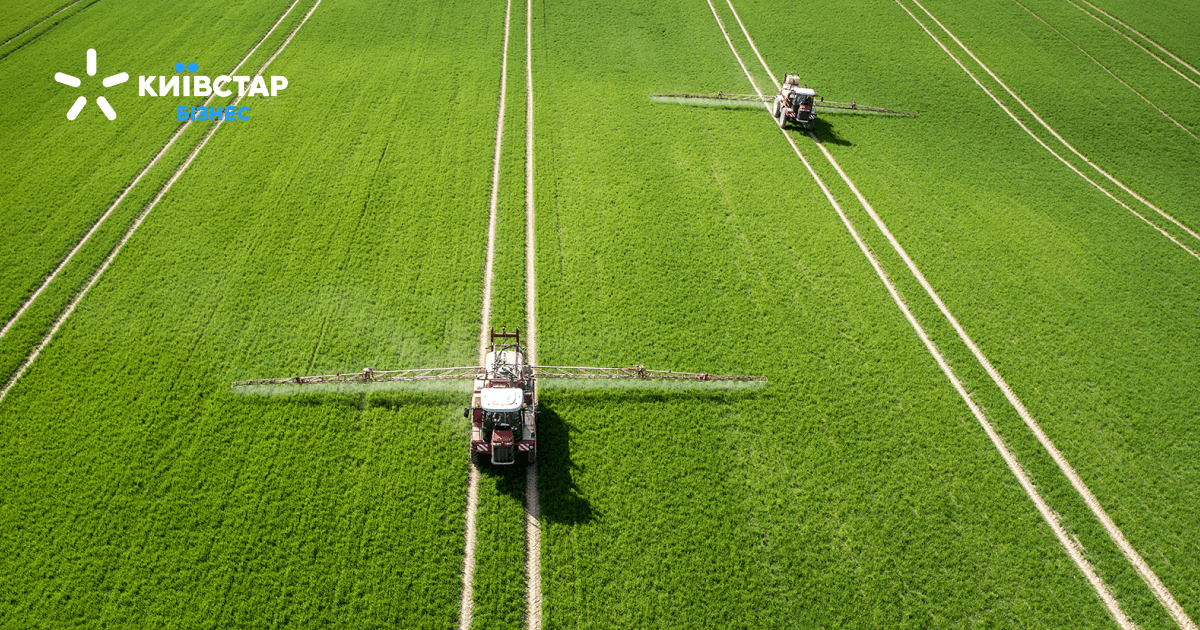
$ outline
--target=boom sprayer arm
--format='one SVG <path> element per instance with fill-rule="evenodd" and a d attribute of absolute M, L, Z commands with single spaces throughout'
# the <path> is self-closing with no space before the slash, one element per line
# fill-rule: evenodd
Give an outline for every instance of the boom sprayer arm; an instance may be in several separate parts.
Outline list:
<path fill-rule="evenodd" d="M 240 387 L 266 385 L 298 385 L 344 383 L 370 383 L 464 379 L 480 379 L 484 377 L 484 368 L 480 366 L 469 366 L 467 367 L 427 368 L 386 371 L 377 371 L 367 367 L 361 372 L 355 373 L 313 376 L 301 376 L 277 379 L 262 379 L 233 382 L 232 387 Z"/>
<path fill-rule="evenodd" d="M 649 370 L 639 364 L 628 368 L 619 367 L 542 366 L 533 366 L 534 374 L 537 378 L 588 379 L 628 379 L 651 380 L 703 381 L 720 381 L 767 382 L 767 376 L 724 375 L 656 370 Z"/>

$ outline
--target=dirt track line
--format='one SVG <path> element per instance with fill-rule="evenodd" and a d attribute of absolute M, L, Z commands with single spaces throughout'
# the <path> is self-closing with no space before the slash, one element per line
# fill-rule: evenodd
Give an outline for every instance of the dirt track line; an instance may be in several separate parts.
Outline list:
<path fill-rule="evenodd" d="M 479 365 L 485 365 L 490 326 L 490 312 L 494 266 L 498 203 L 498 197 L 507 90 L 507 64 L 512 0 L 506 2 L 500 85 L 500 92 L 489 208 L 489 214 L 481 308 L 481 324 L 478 355 Z M 459 621 L 459 630 L 468 630 L 472 624 L 473 610 L 473 580 L 476 562 L 475 558 L 478 503 L 479 469 L 473 464 L 468 464 L 469 471 L 465 511 L 464 553 Z"/>
<path fill-rule="evenodd" d="M 927 15 L 948 35 L 990 76 L 999 84 L 1031 115 L 1064 146 L 1099 173 L 1130 195 L 1198 240 L 1200 240 L 1199 234 L 1135 192 L 1087 158 L 1053 129 L 988 67 L 931 13 L 917 0 L 910 0 L 915 4 Z M 909 15 L 916 19 L 910 11 Z M 1194 256 L 1197 254 L 1189 249 Z M 901 0 L 895 0 L 899 5 Z"/>
<path fill-rule="evenodd" d="M 1071 1 L 1067 0 L 1070 4 L 1123 37 L 1128 41 L 1189 82 L 1200 89 L 1200 84 L 1195 81 L 1179 70 L 1122 32 L 1090 12 Z M 1146 36 L 1100 9 L 1083 0 L 1088 5 L 1115 21 L 1144 39 L 1196 73 L 1200 74 L 1197 70 Z"/>
<path fill-rule="evenodd" d="M 52 328 L 0 392 L 0 402 L 2 402 L 11 389 L 37 358 L 78 305 L 100 278 L 156 205 L 167 193 L 225 121 L 220 119 L 211 127 L 201 142 L 190 154 L 149 204 L 137 218 L 103 263 L 56 321 Z M 320 4 L 322 0 L 317 0 L 302 20 L 272 56 L 260 67 L 255 76 L 259 76 L 286 47 Z M 236 107 L 245 96 L 239 95 L 232 105 Z"/>
<path fill-rule="evenodd" d="M 530 364 L 536 364 L 536 324 L 535 225 L 534 182 L 534 112 L 532 70 L 532 0 L 527 0 L 526 33 L 526 237 L 526 341 L 527 359 Z M 542 626 L 542 598 L 540 564 L 540 500 L 538 486 L 538 467 L 536 462 L 527 466 L 526 473 L 525 529 L 526 533 L 526 621 L 528 630 L 540 630 Z M 535 388 L 535 408 L 537 393 Z"/>
<path fill-rule="evenodd" d="M 1167 49 L 1148 37 L 1122 21 L 1118 19 L 1092 4 L 1086 0 L 1080 0 L 1102 14 L 1128 29 L 1177 61 L 1198 75 L 1200 75 L 1200 71 L 1172 53 Z"/>
<path fill-rule="evenodd" d="M 810 132 L 809 134 L 856 196 L 905 263 L 975 357 L 1020 416 L 1027 427 L 1037 438 L 1105 529 L 1109 536 L 1135 568 L 1162 604 L 1182 628 L 1195 630 L 1195 626 L 1167 589 L 1125 537 L 1084 482 L 1059 449 L 1055 446 L 997 370 L 968 335 L 876 213 L 816 136 Z"/>
<path fill-rule="evenodd" d="M 1116 197 L 1109 191 L 1093 180 L 1055 151 L 1048 144 L 1035 134 L 1006 106 L 956 57 L 950 52 L 948 48 L 905 7 L 897 0 L 898 5 L 915 20 L 918 24 L 983 91 L 1019 126 L 1040 145 L 1053 155 L 1061 162 L 1074 172 L 1111 199 L 1194 257 L 1200 260 L 1200 253 L 1188 247 L 1167 231 Z"/>
<path fill-rule="evenodd" d="M 478 504 L 478 491 L 480 475 L 479 470 L 476 465 L 468 463 L 469 472 L 466 502 L 464 545 L 465 544 L 462 597 L 460 604 L 459 629 L 466 630 L 470 629 L 473 607 L 473 576 L 475 565 L 475 556 Z"/>
<path fill-rule="evenodd" d="M 1098 594 L 1120 627 L 1127 629 L 1137 628 L 1124 613 L 1106 585 L 1083 555 L 1082 548 L 1066 530 L 1059 518 L 1042 497 L 1025 471 L 978 406 L 970 396 L 942 353 L 917 320 L 889 277 L 823 181 L 788 134 L 779 129 L 833 207 L 844 225 L 885 286 L 890 295 L 942 371 L 980 424 L 1007 465 L 1068 554 Z M 712 3 L 708 0 L 710 8 L 743 70 L 757 93 L 762 94 L 741 59 Z M 769 115 L 771 107 L 764 103 Z M 750 34 L 743 30 L 748 40 Z M 825 148 L 818 143 L 824 153 Z"/>
<path fill-rule="evenodd" d="M 1065 40 L 1076 48 L 1111 76 L 1155 109 L 1161 114 L 1196 140 L 1200 140 L 1200 138 L 1191 132 L 1190 130 L 1168 114 L 1154 103 L 1123 80 L 1072 40 L 1056 28 L 1051 25 L 1038 15 L 1018 0 L 1012 0 L 1017 4 L 1046 26 L 1058 34 Z"/>
<path fill-rule="evenodd" d="M 10 37 L 2 43 L 0 43 L 0 47 L 6 45 L 10 42 L 40 25 L 50 19 L 85 0 L 75 0 L 40 20 L 36 23 L 22 30 L 16 34 Z"/>
<path fill-rule="evenodd" d="M 500 94 L 494 155 L 494 161 L 490 197 L 488 230 L 486 248 L 483 293 L 481 312 L 481 325 L 479 351 L 479 362 L 483 366 L 489 341 L 490 307 L 493 277 L 500 169 L 506 104 L 507 78 L 507 55 L 508 49 L 510 17 L 512 0 L 507 0 L 502 53 L 502 65 L 500 83 Z"/>
<path fill-rule="evenodd" d="M 0 55 L 0 62 L 12 55 L 39 40 L 41 37 L 54 30 L 63 23 L 96 4 L 100 0 L 93 0 L 75 12 L 69 15 L 63 17 L 50 25 L 45 29 L 33 35 L 33 36 Z M 78 2 L 75 2 L 50 16 L 58 15 Z M 1 47 L 7 44 L 20 35 L 18 34 L 0 46 Z M 37 24 L 45 22 L 47 18 Z M 21 33 L 28 32 L 29 29 L 27 29 Z"/>
<path fill-rule="evenodd" d="M 964 343 L 1020 416 L 1027 427 L 1037 438 L 1105 529 L 1109 536 L 1139 573 L 1161 603 L 1184 630 L 1196 630 L 1196 626 L 1140 555 L 1132 546 L 1064 456 L 1048 437 L 1007 383 L 963 328 L 880 217 L 813 132 L 808 132 L 810 136 L 870 216 L 877 227 L 886 237 L 893 248 L 899 255 Z M 1131 623 L 1124 617 L 1114 599 L 1110 611 L 1119 622 Z M 751 36 L 743 28 L 743 33 L 749 41 Z M 981 415 L 976 415 L 980 420 L 990 426 Z"/>
<path fill-rule="evenodd" d="M 170 149 L 174 143 L 189 127 L 193 121 L 189 119 L 180 127 L 159 152 L 122 192 L 112 204 L 38 288 L 22 305 L 0 331 L 0 339 L 5 336 L 25 312 L 89 240 L 130 192 Z M 240 68 L 257 50 L 260 46 L 274 31 L 300 1 L 295 0 L 278 20 L 233 69 L 229 74 L 234 75 Z M 206 107 L 216 96 L 215 91 L 204 103 Z"/>

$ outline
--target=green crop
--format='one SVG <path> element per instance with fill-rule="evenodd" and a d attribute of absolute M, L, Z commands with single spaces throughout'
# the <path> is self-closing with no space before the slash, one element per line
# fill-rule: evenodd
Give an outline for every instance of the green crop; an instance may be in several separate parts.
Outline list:
<path fill-rule="evenodd" d="M 504 3 L 325 0 L 267 72 L 289 77 L 283 97 L 249 99 L 251 122 L 223 124 L 0 406 L 0 627 L 456 627 L 461 595 L 467 462 L 464 382 L 230 389 L 232 380 L 476 363 Z M 1112 619 L 901 313 L 821 191 L 768 117 L 754 107 L 685 107 L 650 94 L 753 91 L 705 2 L 570 1 L 533 6 L 539 362 L 769 376 L 770 384 L 541 382 L 539 430 L 544 627 L 1111 627 Z M 1016 125 L 920 27 L 927 26 L 1041 139 L 1099 182 L 910 0 L 814 0 L 800 5 L 734 0 L 742 19 L 776 76 L 795 72 L 827 98 L 918 112 L 917 118 L 823 114 L 815 131 L 952 311 L 1188 613 L 1200 619 L 1199 387 L 1200 262 L 1071 171 Z M 126 98 L 111 125 L 94 109 L 66 124 L 71 89 L 53 82 L 54 71 L 81 73 L 86 48 L 99 50 L 100 73 L 169 74 L 174 61 L 196 61 L 211 76 L 239 61 L 291 3 L 84 4 L 53 26 L 39 26 L 0 48 L 0 92 L 11 115 L 0 118 L 0 313 L 12 314 L 178 127 L 166 99 Z M 920 0 L 1036 112 L 1088 157 L 1194 229 L 1200 227 L 1196 142 L 1098 64 L 1200 135 L 1196 89 L 1098 22 L 1062 0 Z M 788 129 L 911 308 L 1130 617 L 1145 629 L 1173 623 L 810 138 Z M 524 470 L 485 470 L 480 483 L 473 627 L 516 628 L 525 625 Z M 491 322 L 494 327 L 525 328 L 524 6 L 513 10 Z M 194 124 L 0 344 L 0 373 L 12 374 L 208 127 Z M 1106 0 L 1095 3 L 1199 66 L 1195 6 Z M 774 90 L 724 0 L 712 1 L 760 88 Z M 61 6 L 29 1 L 8 8 L 0 24 L 5 39 Z M 250 73 L 273 54 L 314 2 L 304 0 L 245 65 Z M 1113 193 L 1165 226 L 1125 192 Z"/>
<path fill-rule="evenodd" d="M 252 99 L 252 122 L 223 125 L 0 407 L 2 479 L 3 625 L 111 625 L 127 627 L 280 626 L 454 627 L 459 603 L 467 432 L 461 417 L 462 393 L 311 393 L 297 397 L 235 396 L 228 383 L 245 378 L 475 362 L 492 122 L 477 120 L 476 86 L 492 81 L 499 38 L 478 5 L 448 10 L 415 3 L 386 5 L 331 3 L 326 0 L 270 69 L 290 80 L 288 99 Z"/>
<path fill-rule="evenodd" d="M 216 1 L 185 5 L 160 2 L 131 5 L 100 3 L 0 62 L 0 76 L 5 77 L 0 93 L 14 110 L 45 112 L 37 117 L 9 116 L 0 121 L 0 153 L 24 158 L 5 160 L 0 167 L 0 180 L 8 183 L 0 193 L 0 201 L 7 209 L 0 230 L 0 307 L 5 322 L 79 241 L 180 126 L 174 111 L 175 100 L 137 97 L 137 75 L 172 75 L 174 61 L 196 62 L 210 76 L 231 71 L 292 2 L 273 0 L 242 5 L 230 14 L 227 6 Z M 96 246 L 81 254 L 83 267 L 94 269 L 132 219 L 199 140 L 198 125 L 178 142 L 183 150 L 167 155 L 122 203 L 95 237 Z M 82 77 L 90 103 L 75 121 L 66 122 L 65 113 L 80 91 L 53 81 L 56 71 Z M 94 96 L 106 93 L 119 118 L 108 122 L 94 103 Z M 123 71 L 132 77 L 124 85 L 100 90 L 100 78 Z M 84 74 L 87 49 L 97 49 L 98 73 L 94 78 Z M 136 37 L 128 31 L 128 24 L 147 25 Z M 263 44 L 277 46 L 281 36 Z M 190 58 L 175 60 L 180 54 L 190 54 Z"/>
<path fill-rule="evenodd" d="M 768 374 L 774 383 L 766 392 L 704 398 L 689 393 L 545 393 L 544 406 L 561 420 L 565 453 L 543 467 L 547 624 L 554 626 L 950 626 L 1014 624 L 1071 627 L 1107 625 L 1107 612 L 1057 543 L 903 320 L 811 179 L 762 112 L 652 104 L 647 94 L 751 90 L 706 6 L 628 4 L 619 9 L 580 3 L 550 9 L 543 32 L 548 56 L 541 79 L 539 178 L 541 343 L 543 362 L 643 364 L 669 368 Z M 1064 373 L 1061 368 L 1115 342 L 1098 334 L 1106 326 L 1136 340 L 1132 326 L 1151 315 L 1163 324 L 1150 360 L 1178 376 L 1171 399 L 1186 400 L 1190 335 L 1167 342 L 1198 315 L 1187 297 L 1196 262 L 1066 169 L 1017 128 L 894 3 L 808 3 L 781 19 L 779 4 L 739 2 L 741 14 L 775 73 L 796 72 L 827 97 L 918 112 L 919 118 L 825 116 L 817 131 L 964 322 L 1045 422 L 1060 428 L 1058 409 L 1112 410 L 1084 380 L 1127 376 Z M 873 227 L 867 240 L 1000 427 L 1098 558 L 1096 563 L 1136 620 L 1157 626 L 1165 617 L 1015 417 Z M 794 134 L 861 228 L 872 223 L 807 138 Z M 1111 300 L 1085 337 L 1053 335 L 1084 317 L 1068 300 L 1100 301 Z M 1067 455 L 1090 471 L 1113 465 L 1111 440 Z M 1133 283 L 1117 278 L 1093 261 L 1098 254 L 1119 269 L 1134 265 L 1144 290 L 1110 302 Z M 1185 562 L 1160 564 L 1182 601 L 1188 594 Z M 1074 393 L 1050 407 L 1037 394 L 1048 382 Z M 1127 361 L 1133 346 L 1101 351 L 1106 361 Z M 1163 475 L 1172 501 L 1186 501 L 1173 475 Z M 1166 165 L 1161 180 L 1180 183 L 1182 166 Z M 1170 423 L 1183 444 L 1192 444 L 1185 421 Z M 758 64 L 743 37 L 734 34 L 745 60 Z M 1172 309 L 1135 307 L 1167 299 Z M 1177 517 L 1172 527 L 1187 532 L 1189 517 Z M 577 506 L 555 516 L 555 503 Z M 1164 376 L 1142 367 L 1143 379 Z M 737 24 L 720 2 L 727 26 Z"/>

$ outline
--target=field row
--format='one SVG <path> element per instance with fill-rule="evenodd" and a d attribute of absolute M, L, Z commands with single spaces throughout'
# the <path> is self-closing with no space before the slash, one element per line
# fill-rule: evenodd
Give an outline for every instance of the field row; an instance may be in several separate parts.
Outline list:
<path fill-rule="evenodd" d="M 3 575 L 4 625 L 31 626 L 44 622 L 124 625 L 332 625 L 453 627 L 458 605 L 466 437 L 457 396 L 317 394 L 289 399 L 231 396 L 227 383 L 240 378 L 406 365 L 470 363 L 475 357 L 490 151 L 486 120 L 479 123 L 476 86 L 494 81 L 500 40 L 493 7 L 325 2 L 270 68 L 290 81 L 288 97 L 255 103 L 251 123 L 223 126 L 152 214 L 0 408 L 4 436 Z"/>
<path fill-rule="evenodd" d="M 475 362 L 504 12 L 502 3 L 453 6 L 355 1 L 322 4 L 270 70 L 290 78 L 286 97 L 255 100 L 251 123 L 223 125 L 0 407 L 0 496 L 0 600 L 11 602 L 0 624 L 454 626 L 459 614 L 467 435 L 458 394 L 231 395 L 227 383 L 240 378 Z M 1113 621 L 900 312 L 811 177 L 762 111 L 654 104 L 650 93 L 750 91 L 707 3 L 628 1 L 616 5 L 576 0 L 543 7 L 534 17 L 539 358 L 545 364 L 619 365 L 768 375 L 764 391 L 544 390 L 540 423 L 545 627 L 946 626 L 1110 627 Z M 1068 169 L 1019 128 L 922 29 L 926 7 L 1057 131 L 1133 188 L 1194 226 L 1200 221 L 1191 169 L 1199 145 L 1078 49 L 1083 48 L 1193 130 L 1200 119 L 1189 92 L 1082 11 L 1055 0 L 808 2 L 801 20 L 781 20 L 773 3 L 737 0 L 739 15 L 775 73 L 796 72 L 827 97 L 920 112 L 918 119 L 827 115 L 815 131 L 948 305 L 1187 611 L 1200 616 L 1195 378 L 1198 262 Z M 0 121 L 0 148 L 30 159 L 3 163 L 1 201 L 15 210 L 0 239 L 0 312 L 13 312 L 177 128 L 154 99 L 113 100 L 119 119 Z M 0 61 L 10 102 L 69 102 L 74 94 L 46 79 L 89 46 L 136 76 L 161 59 L 232 68 L 289 5 L 257 2 L 232 15 L 203 4 L 168 20 L 101 1 Z M 791 132 L 934 339 L 1133 620 L 1144 628 L 1175 626 L 811 141 Z M 481 479 L 474 626 L 523 626 L 523 474 L 512 469 Z M 491 325 L 524 326 L 524 8 L 514 6 Z M 191 130 L 6 339 L 0 340 L 0 368 L 17 366 L 201 135 Z M 1114 0 L 1107 8 L 1189 56 L 1187 33 Z M 313 3 L 302 2 L 248 65 L 270 56 Z M 737 27 L 729 34 L 761 85 L 770 83 Z M 30 3 L 11 31 L 56 8 Z M 158 29 L 137 47 L 126 23 Z M 713 4 L 728 26 L 737 24 L 724 1 Z"/>
<path fill-rule="evenodd" d="M 558 252 L 542 250 L 543 344 L 564 362 L 580 355 L 669 367 L 769 373 L 788 404 L 756 413 L 710 410 L 650 415 L 646 407 L 591 419 L 581 406 L 556 411 L 572 429 L 568 496 L 583 497 L 597 521 L 550 528 L 547 592 L 548 619 L 610 618 L 610 625 L 642 625 L 664 613 L 681 625 L 733 609 L 769 610 L 773 619 L 817 614 L 811 624 L 844 625 L 870 609 L 893 624 L 929 625 L 932 612 L 903 595 L 914 585 L 934 601 L 961 603 L 953 623 L 970 623 L 972 611 L 998 609 L 974 599 L 996 590 L 945 578 L 948 572 L 1003 574 L 1037 592 L 1065 592 L 1060 584 L 1033 585 L 1032 576 L 1073 584 L 1084 605 L 1047 609 L 1023 590 L 1000 615 L 1048 625 L 1105 625 L 1108 617 L 1098 599 L 1036 518 L 1004 546 L 1005 556 L 973 565 L 966 555 L 994 548 L 996 513 L 989 505 L 977 539 L 921 540 L 919 550 L 949 549 L 958 561 L 895 560 L 911 544 L 905 526 L 885 520 L 894 508 L 835 515 L 834 524 L 861 523 L 842 544 L 874 550 L 897 564 L 895 577 L 874 564 L 857 578 L 890 581 L 899 592 L 875 585 L 853 601 L 811 585 L 820 578 L 779 568 L 862 566 L 860 557 L 823 559 L 822 544 L 790 549 L 774 561 L 725 562 L 749 550 L 722 535 L 713 558 L 701 551 L 702 532 L 722 531 L 712 505 L 735 506 L 729 523 L 759 522 L 735 490 L 699 474 L 739 455 L 739 445 L 768 418 L 789 418 L 788 429 L 762 432 L 782 450 L 826 447 L 829 460 L 858 457 L 902 480 L 894 462 L 913 450 L 933 459 L 933 469 L 979 472 L 946 444 L 972 444 L 971 457 L 989 457 L 990 480 L 1018 492 L 1003 504 L 1028 518 L 1034 511 L 936 369 L 913 378 L 917 365 L 933 367 L 817 190 L 796 190 L 808 176 L 759 111 L 695 109 L 679 111 L 644 101 L 649 93 L 749 91 L 706 6 L 676 10 L 699 20 L 673 44 L 649 6 L 633 7 L 625 27 L 588 38 L 587 23 L 621 21 L 587 4 L 545 26 L 552 53 L 544 90 L 573 95 L 558 107 L 549 96 L 539 138 L 573 129 L 573 137 L 539 149 L 543 165 L 553 150 L 558 173 L 539 196 L 543 217 L 554 199 L 559 230 L 542 229 L 540 241 L 562 243 Z M 1175 473 L 1155 477 L 1158 508 L 1128 512 L 1145 491 L 1113 488 L 1111 468 L 1140 439 L 1192 444 L 1186 408 L 1159 415 L 1149 401 L 1190 397 L 1187 322 L 1194 322 L 1195 261 L 1137 221 L 1113 221 L 1123 210 L 1040 149 L 958 69 L 896 3 L 808 5 L 811 21 L 780 22 L 776 5 L 738 2 L 742 17 L 777 74 L 796 71 L 828 97 L 919 111 L 918 120 L 828 116 L 817 131 L 970 331 L 1087 480 L 1187 609 L 1194 609 L 1187 532 L 1196 530 L 1175 506 L 1193 501 Z M 1173 624 L 948 326 L 876 231 L 867 238 L 977 397 L 1084 545 L 1136 622 L 1169 628 Z M 873 297 L 879 312 L 823 313 L 816 322 L 867 319 L 869 333 L 820 335 L 820 324 L 795 316 L 769 320 L 771 310 L 833 308 L 837 301 L 804 285 L 810 282 Z M 895 404 L 920 432 L 893 421 L 869 427 L 870 442 L 839 451 L 836 431 L 860 424 L 883 388 L 899 380 L 896 369 L 918 382 Z M 906 348 L 910 359 L 882 361 L 883 373 L 854 378 L 846 365 L 815 367 L 796 358 L 805 351 L 827 358 L 829 343 Z M 682 586 L 733 575 L 735 584 L 766 569 L 789 595 L 744 604 L 757 587 L 708 598 Z M 757 475 L 774 468 L 788 479 L 839 478 L 836 473 L 811 471 L 804 463 L 822 459 L 803 449 L 794 456 L 743 466 Z M 846 462 L 851 495 L 899 496 L 870 473 Z M 948 415 L 963 434 L 935 440 L 937 457 L 910 443 Z M 818 168 L 860 226 L 872 224 L 831 168 Z M 939 493 L 944 485 L 900 483 L 932 494 L 916 503 L 961 502 L 962 492 Z M 638 575 L 631 596 L 604 589 L 608 575 Z M 834 258 L 809 231 L 822 224 L 847 259 Z M 1145 480 L 1156 467 L 1147 460 L 1125 462 L 1127 478 Z M 817 390 L 811 381 L 831 383 L 808 420 L 802 400 Z M 573 120 L 571 104 L 581 98 L 593 104 L 588 121 Z M 638 481 L 673 465 L 681 471 L 657 486 Z M 805 502 L 767 500 L 777 518 L 784 502 L 806 516 Z M 681 419 L 658 439 L 644 437 L 672 417 Z M 651 468 L 627 461 L 644 449 L 653 454 Z M 678 579 L 672 557 L 695 559 Z M 1024 568 L 1014 547 L 1041 559 Z M 1065 573 L 1053 578 L 1040 567 L 1051 561 Z M 675 494 L 671 488 L 693 478 L 705 480 Z M 971 519 L 954 511 L 956 534 Z M 708 418 L 724 428 L 705 439 Z M 668 71 L 654 62 L 666 55 L 676 60 Z M 915 529 L 932 537 L 946 525 Z M 886 441 L 894 431 L 903 448 Z M 637 147 L 636 152 L 594 148 Z"/>

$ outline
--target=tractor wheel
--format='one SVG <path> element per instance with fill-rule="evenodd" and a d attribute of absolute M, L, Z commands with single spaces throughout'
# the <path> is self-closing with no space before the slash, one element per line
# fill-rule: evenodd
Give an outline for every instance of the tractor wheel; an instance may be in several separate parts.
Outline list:
<path fill-rule="evenodd" d="M 773 118 L 777 118 L 779 114 L 779 103 L 777 99 L 773 104 L 772 113 Z"/>
<path fill-rule="evenodd" d="M 477 451 L 470 451 L 470 460 L 471 464 L 477 468 L 482 469 L 487 462 L 484 460 L 483 454 Z"/>
<path fill-rule="evenodd" d="M 777 119 L 778 117 L 778 125 L 781 129 L 785 129 L 786 119 L 786 112 L 781 109 L 778 114 Z"/>
<path fill-rule="evenodd" d="M 526 452 L 526 464 L 529 465 L 535 464 L 537 460 L 537 451 L 535 446 L 533 450 Z"/>

